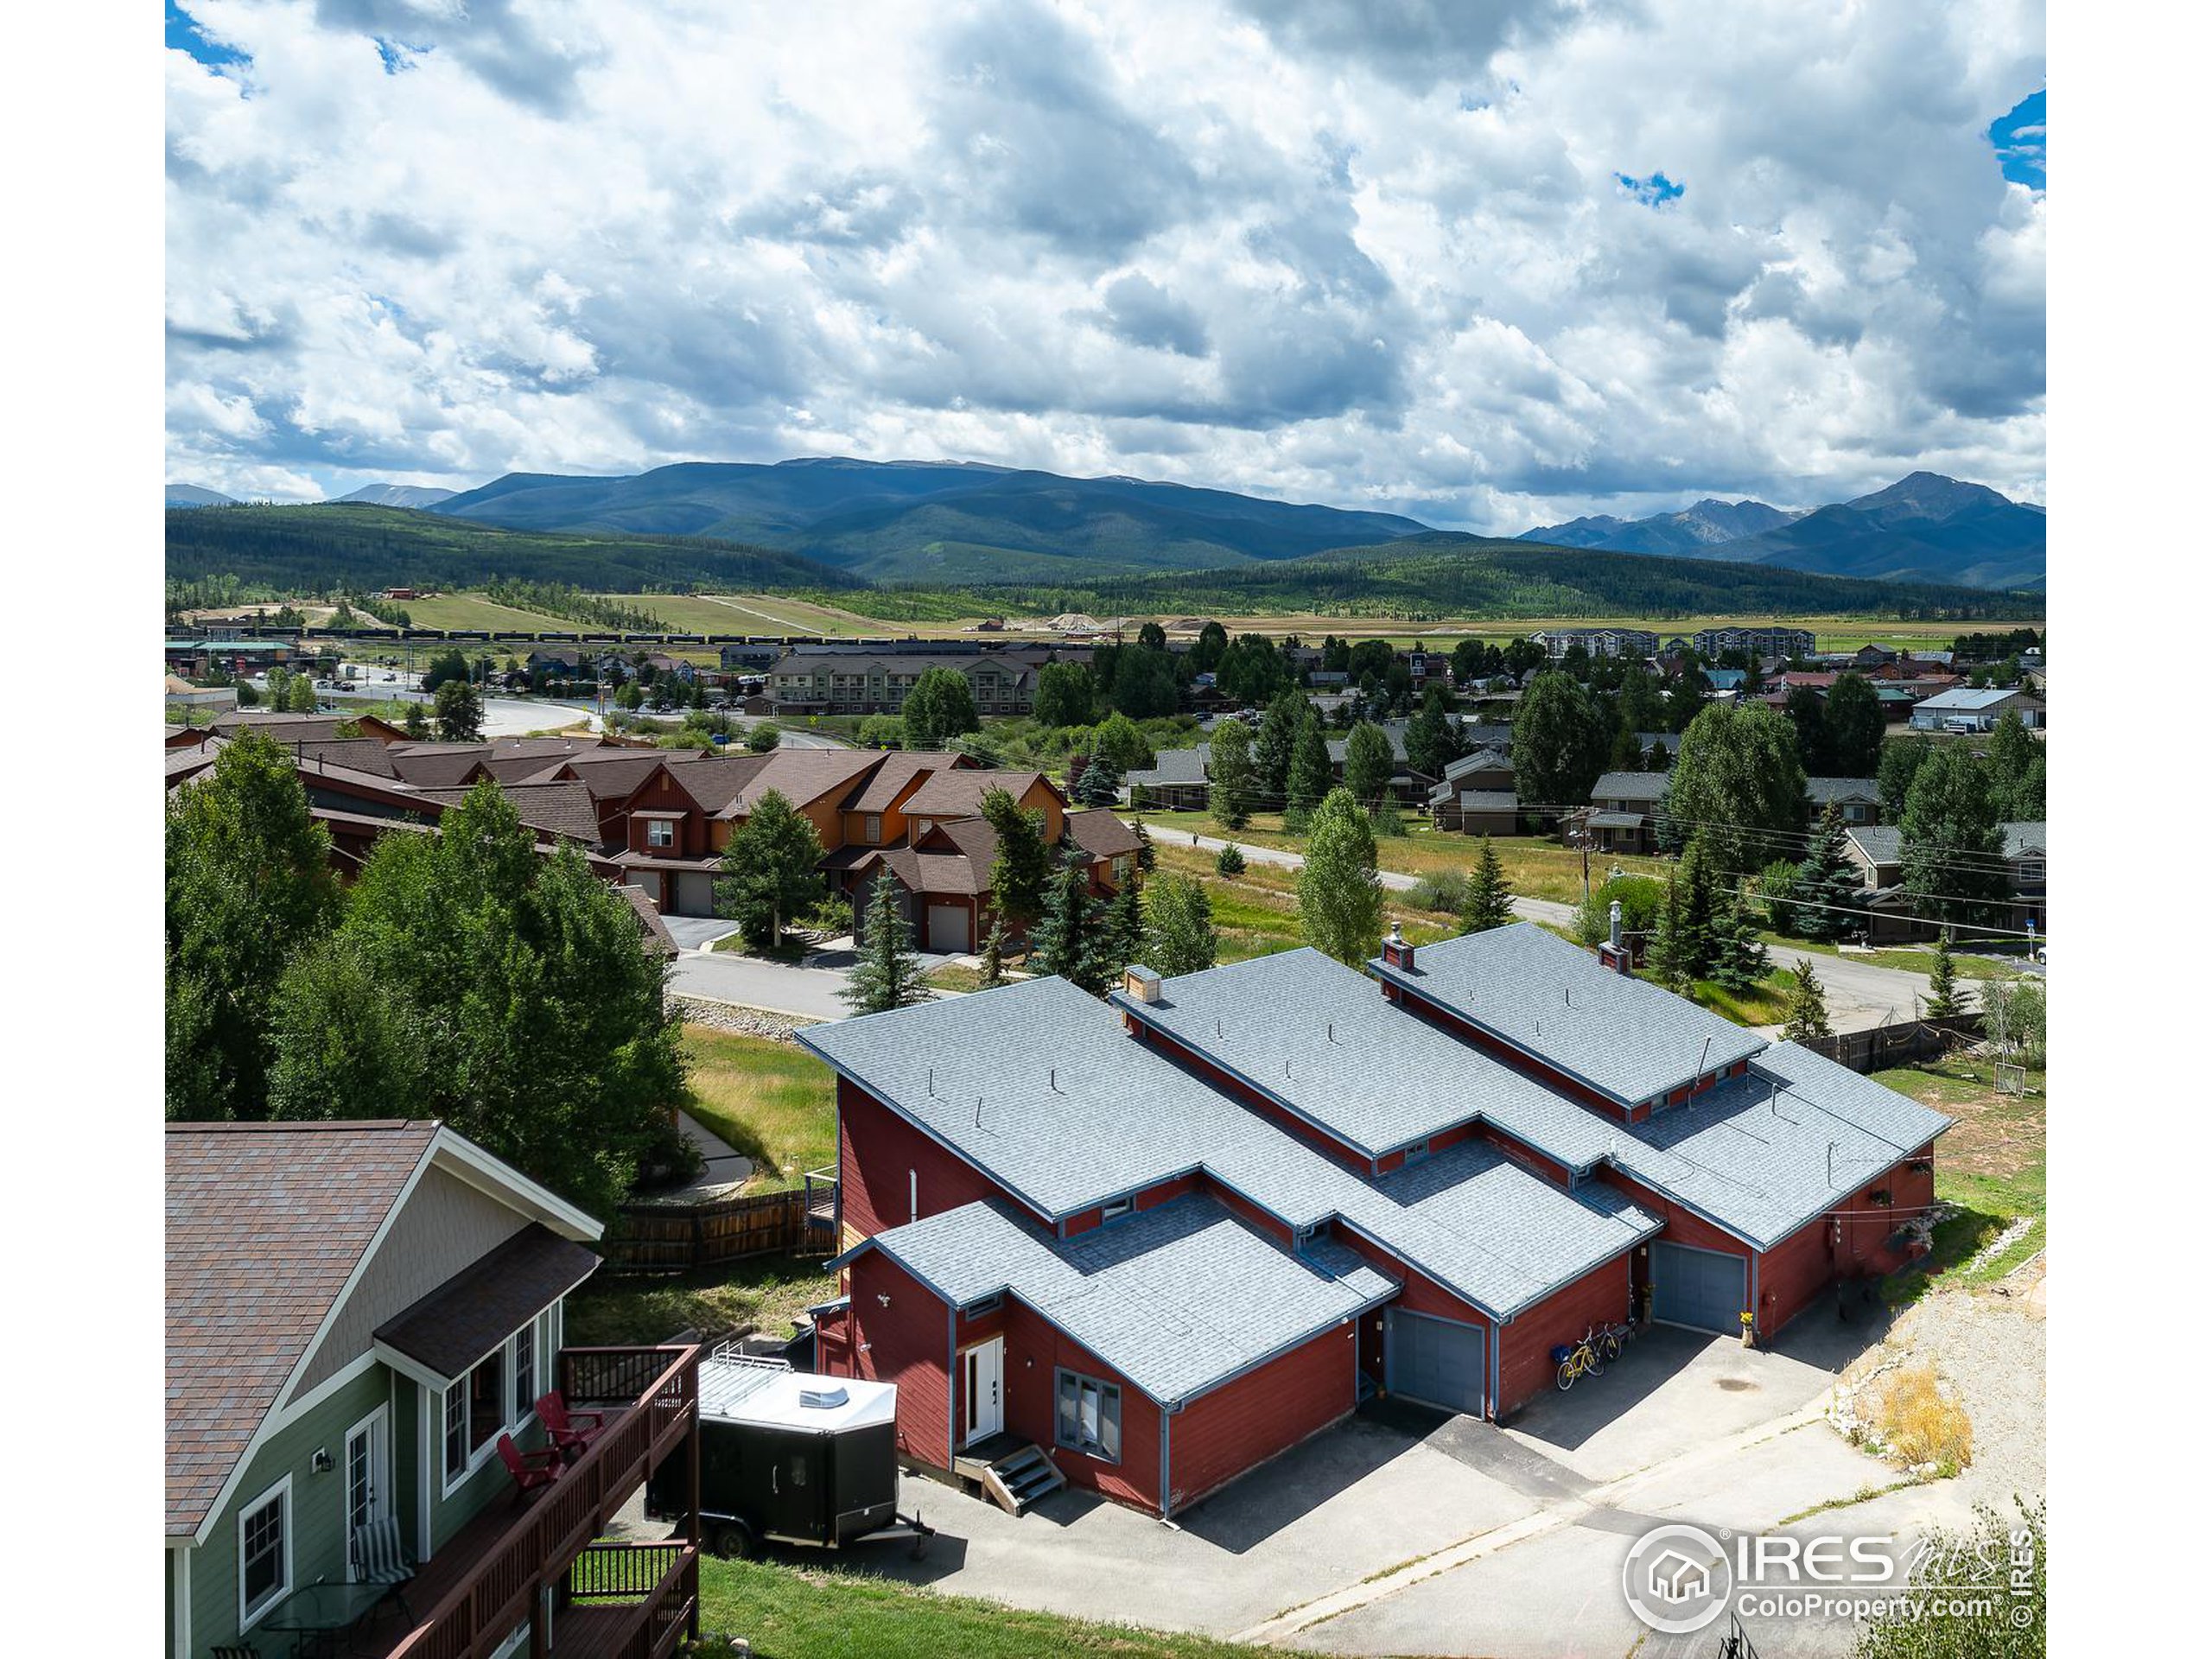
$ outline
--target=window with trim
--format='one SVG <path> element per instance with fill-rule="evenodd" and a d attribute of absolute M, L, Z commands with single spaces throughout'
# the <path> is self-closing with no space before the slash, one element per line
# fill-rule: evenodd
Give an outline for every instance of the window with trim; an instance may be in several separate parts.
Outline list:
<path fill-rule="evenodd" d="M 649 846 L 664 848 L 674 846 L 676 825 L 671 821 L 657 819 L 648 821 L 646 828 L 646 840 Z"/>
<path fill-rule="evenodd" d="M 1121 1446 L 1121 1396 L 1118 1386 L 1063 1370 L 1057 1377 L 1056 1441 L 1059 1446 L 1111 1462 L 1119 1462 Z"/>
<path fill-rule="evenodd" d="M 444 1480 L 448 1489 L 468 1472 L 478 1455 L 505 1428 L 502 1396 L 505 1376 L 505 1344 L 447 1389 L 444 1402 Z"/>
<path fill-rule="evenodd" d="M 881 836 L 881 819 L 879 814 L 867 814 L 863 819 L 863 841 L 868 844 L 873 845 L 880 842 Z"/>
<path fill-rule="evenodd" d="M 529 1418 L 537 1398 L 536 1344 L 537 1325 L 535 1320 L 518 1330 L 512 1340 L 512 1421 L 518 1425 Z"/>
<path fill-rule="evenodd" d="M 1101 1225 L 1125 1217 L 1134 1211 L 1134 1198 L 1124 1198 L 1103 1204 L 1100 1211 Z"/>
<path fill-rule="evenodd" d="M 289 1589 L 290 1564 L 289 1545 L 289 1482 L 288 1478 L 238 1516 L 238 1551 L 241 1624 L 249 1624 L 283 1597 Z"/>

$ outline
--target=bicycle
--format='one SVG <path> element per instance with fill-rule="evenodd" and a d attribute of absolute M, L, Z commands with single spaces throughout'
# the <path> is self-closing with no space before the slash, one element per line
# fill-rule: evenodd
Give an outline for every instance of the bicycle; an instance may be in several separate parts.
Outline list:
<path fill-rule="evenodd" d="M 1637 1334 L 1636 1327 L 1630 1323 L 1607 1322 L 1596 1330 L 1595 1344 L 1606 1363 L 1616 1363 L 1621 1358 L 1627 1343 L 1633 1340 Z"/>
<path fill-rule="evenodd" d="M 1557 1384 L 1560 1390 L 1567 1391 L 1580 1376 L 1603 1376 L 1605 1362 L 1593 1339 L 1594 1331 L 1586 1331 L 1586 1336 L 1574 1344 L 1558 1344 L 1552 1352 L 1558 1364 Z"/>

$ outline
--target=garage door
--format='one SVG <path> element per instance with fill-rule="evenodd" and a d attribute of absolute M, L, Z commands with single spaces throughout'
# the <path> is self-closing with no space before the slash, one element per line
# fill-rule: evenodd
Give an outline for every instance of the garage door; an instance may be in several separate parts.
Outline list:
<path fill-rule="evenodd" d="M 1657 1243 L 1652 1246 L 1652 1315 L 1657 1320 L 1733 1335 L 1740 1332 L 1740 1313 L 1746 1306 L 1746 1261 L 1742 1257 L 1675 1243 Z"/>
<path fill-rule="evenodd" d="M 1410 1313 L 1394 1307 L 1385 1310 L 1385 1384 L 1390 1392 L 1449 1410 L 1478 1415 L 1482 1413 L 1486 1371 L 1486 1333 L 1482 1327 Z"/>
<path fill-rule="evenodd" d="M 970 948 L 968 938 L 969 913 L 964 906 L 932 905 L 927 912 L 927 949 L 933 952 L 966 953 Z"/>
<path fill-rule="evenodd" d="M 715 915 L 714 895 L 715 877 L 711 874 L 702 872 L 681 872 L 675 874 L 676 893 L 672 913 L 686 917 L 706 918 Z"/>

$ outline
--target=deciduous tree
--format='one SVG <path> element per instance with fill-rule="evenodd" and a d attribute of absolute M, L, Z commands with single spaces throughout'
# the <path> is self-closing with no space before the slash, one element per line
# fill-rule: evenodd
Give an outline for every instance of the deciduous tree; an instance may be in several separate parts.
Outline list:
<path fill-rule="evenodd" d="M 1383 895 L 1377 878 L 1376 842 L 1365 813 L 1347 789 L 1331 790 L 1313 817 L 1298 886 L 1301 922 L 1309 944 L 1355 968 L 1363 963 L 1379 946 Z"/>
<path fill-rule="evenodd" d="M 1044 838 L 1042 815 L 1020 807 L 1009 791 L 995 786 L 983 792 L 979 810 L 995 835 L 996 846 L 989 876 L 994 908 L 1009 926 L 1018 930 L 1039 915 L 1051 869 L 1050 855 Z"/>
<path fill-rule="evenodd" d="M 1558 670 L 1535 674 L 1522 696 L 1512 726 L 1511 752 L 1517 794 L 1551 817 L 1586 802 L 1603 769 L 1610 746 L 1610 732 L 1590 692 Z"/>
<path fill-rule="evenodd" d="M 1226 719 L 1218 721 L 1210 737 L 1206 768 L 1209 782 L 1208 809 L 1214 821 L 1231 830 L 1242 829 L 1248 821 L 1257 782 L 1252 756 L 1251 731 L 1240 721 Z"/>
<path fill-rule="evenodd" d="M 1999 807 L 1992 793 L 1987 771 L 1962 744 L 1941 745 L 1919 767 L 1910 787 L 1900 826 L 1903 853 L 1903 882 L 1914 914 L 1926 920 L 1973 925 L 1986 923 L 2010 890 L 2009 869 L 2004 861 Z"/>
<path fill-rule="evenodd" d="M 1875 686 L 1860 674 L 1841 674 L 1830 690 L 1823 710 L 1826 775 L 1871 778 L 1878 768 L 1885 741 L 1885 721 Z"/>
<path fill-rule="evenodd" d="M 1173 872 L 1146 885 L 1143 899 L 1145 928 L 1142 962 L 1166 978 L 1208 969 L 1217 964 L 1217 945 L 1210 899 L 1198 881 Z"/>
<path fill-rule="evenodd" d="M 734 831 L 721 859 L 715 891 L 716 913 L 738 922 L 746 941 L 756 949 L 773 950 L 780 945 L 785 923 L 822 904 L 829 889 L 818 865 L 824 853 L 816 827 L 779 791 L 771 789 L 760 798 L 743 823 Z"/>
<path fill-rule="evenodd" d="M 1086 725 L 1091 721 L 1094 702 L 1094 683 L 1089 669 L 1079 663 L 1051 663 L 1040 669 L 1032 712 L 1039 725 L 1055 728 Z"/>
<path fill-rule="evenodd" d="M 1805 825 L 1805 775 L 1789 724 L 1782 715 L 1764 704 L 1710 705 L 1687 728 L 1671 774 L 1664 810 L 1685 835 L 1702 835 L 1708 856 L 1721 874 L 1730 879 L 1764 866 L 1778 849 L 1795 845 Z"/>
<path fill-rule="evenodd" d="M 953 668 L 939 666 L 925 670 L 909 691 L 901 709 L 907 748 L 917 750 L 941 749 L 954 738 L 981 728 L 971 687 L 965 675 Z"/>
<path fill-rule="evenodd" d="M 1380 726 L 1363 721 L 1352 728 L 1347 741 L 1344 782 L 1359 801 L 1370 805 L 1382 798 L 1388 790 L 1397 763 L 1388 736 Z"/>

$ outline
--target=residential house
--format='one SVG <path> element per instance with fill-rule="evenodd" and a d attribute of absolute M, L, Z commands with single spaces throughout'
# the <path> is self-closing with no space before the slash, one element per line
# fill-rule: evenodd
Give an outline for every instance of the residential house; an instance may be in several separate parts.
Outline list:
<path fill-rule="evenodd" d="M 1444 779 L 1428 793 L 1427 807 L 1439 830 L 1471 835 L 1512 836 L 1521 833 L 1521 821 L 1510 752 L 1484 747 L 1459 757 L 1446 766 Z"/>
<path fill-rule="evenodd" d="M 1659 653 L 1660 638 L 1654 631 L 1626 628 L 1567 628 L 1540 631 L 1529 636 L 1534 642 L 1543 645 L 1551 658 L 1557 660 L 1579 644 L 1591 658 L 1609 657 L 1647 660 Z"/>
<path fill-rule="evenodd" d="M 599 1222 L 435 1122 L 172 1122 L 166 1130 L 166 1654 L 194 1659 L 244 1644 L 283 1652 L 316 1608 L 354 1652 L 487 1656 L 529 1651 L 642 1652 L 696 1629 L 697 1516 L 669 1544 L 594 1542 L 663 1459 L 696 1454 L 696 1347 L 570 1350 L 563 1346 L 564 1300 L 598 1266 Z M 546 1440 L 536 1402 L 551 1391 L 572 1408 L 605 1411 L 608 1427 L 524 1507 L 501 1456 L 505 1442 L 532 1451 Z M 401 1599 L 364 1580 L 369 1538 L 382 1530 L 416 1567 Z M 562 1592 L 577 1563 L 625 1591 L 586 1605 Z"/>
<path fill-rule="evenodd" d="M 232 737 L 247 730 L 257 731 L 286 742 L 322 742 L 352 735 L 370 738 L 389 745 L 408 741 L 406 731 L 372 714 L 301 714 L 240 709 L 213 721 L 211 729 L 217 736 Z"/>
<path fill-rule="evenodd" d="M 1920 702 L 1910 713 L 1910 726 L 1916 730 L 1963 734 L 1992 732 L 2005 712 L 2018 713 L 2024 725 L 2033 729 L 2045 725 L 2045 705 L 2042 698 L 2024 687 L 1977 689 L 1956 685 Z"/>
<path fill-rule="evenodd" d="M 907 695 L 923 673 L 933 668 L 950 668 L 967 677 L 979 715 L 1018 716 L 1031 712 L 1037 681 L 1037 665 L 1011 652 L 930 654 L 792 651 L 779 658 L 770 671 L 768 685 L 772 710 L 780 716 L 810 714 L 865 715 L 900 712 Z"/>
<path fill-rule="evenodd" d="M 1847 855 L 1861 872 L 1869 943 L 1932 939 L 1941 930 L 1939 924 L 1922 918 L 1904 887 L 1904 851 L 1902 830 L 1898 826 L 1873 825 L 1847 830 Z M 1992 925 L 2011 931 L 2047 933 L 2047 842 L 2044 823 L 2023 821 L 2001 823 L 2002 855 L 2012 893 L 2011 902 L 1997 908 Z M 1962 926 L 1954 931 L 1964 937 L 1972 938 L 1975 930 Z"/>
<path fill-rule="evenodd" d="M 1594 850 L 1614 854 L 1648 855 L 1657 852 L 1657 821 L 1671 778 L 1668 772 L 1610 772 L 1600 776 L 1591 793 L 1591 807 L 1580 819 Z"/>
<path fill-rule="evenodd" d="M 1153 766 L 1125 773 L 1123 779 L 1129 802 L 1169 810 L 1205 810 L 1209 801 L 1208 750 L 1196 747 L 1156 751 Z"/>
<path fill-rule="evenodd" d="M 1878 784 L 1874 779 L 1808 778 L 1806 781 L 1806 795 L 1810 819 L 1816 825 L 1827 806 L 1834 804 L 1845 825 L 1878 824 L 1882 812 L 1882 798 Z"/>
<path fill-rule="evenodd" d="M 1376 722 L 1390 744 L 1395 766 L 1386 788 L 1393 799 L 1404 805 L 1419 805 L 1439 780 L 1412 770 L 1407 760 L 1405 741 L 1409 721 L 1402 719 Z M 1349 748 L 1349 736 L 1325 740 L 1333 784 L 1343 784 Z"/>
<path fill-rule="evenodd" d="M 1553 1386 L 1555 1347 L 1631 1313 L 1717 1336 L 1769 1341 L 1835 1281 L 1889 1271 L 1907 1257 L 1903 1230 L 1933 1209 L 1933 1147 L 1950 1120 L 1808 1051 L 1737 1027 L 1526 924 L 1421 948 L 1392 942 L 1370 976 L 1304 949 L 1166 981 L 1137 968 L 1107 1007 L 1055 977 L 807 1029 L 798 1039 L 838 1073 L 840 1296 L 818 1312 L 816 1363 L 825 1372 L 896 1382 L 900 1449 L 916 1465 L 965 1477 L 1039 1447 L 1068 1484 L 1170 1518 L 1382 1393 L 1497 1421 Z"/>

